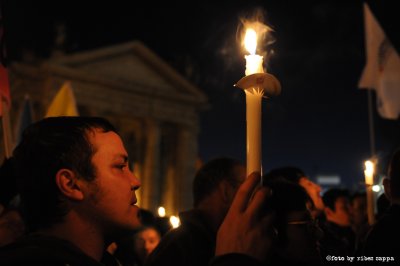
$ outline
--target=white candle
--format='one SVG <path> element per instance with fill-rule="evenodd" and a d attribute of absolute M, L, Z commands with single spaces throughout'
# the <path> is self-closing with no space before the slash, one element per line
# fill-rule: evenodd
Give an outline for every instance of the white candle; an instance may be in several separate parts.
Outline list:
<path fill-rule="evenodd" d="M 251 74 L 258 73 L 264 73 L 263 67 L 262 62 L 263 64 L 263 57 L 259 55 L 247 55 L 245 56 L 246 62 L 246 67 L 245 74 L 246 76 Z"/>
<path fill-rule="evenodd" d="M 261 110 L 261 101 L 262 97 L 247 90 L 245 90 L 246 98 L 246 115 L 247 127 L 246 131 L 247 145 L 246 149 L 247 151 L 247 175 L 255 171 L 261 173 Z"/>
<path fill-rule="evenodd" d="M 255 87 L 250 88 L 246 88 L 245 92 L 246 96 L 246 118 L 247 126 L 246 130 L 247 138 L 247 175 L 248 175 L 255 171 L 261 174 L 261 103 L 263 92 L 263 88 Z M 246 67 L 245 74 L 246 76 L 257 73 L 264 73 L 263 66 L 263 57 L 259 55 L 255 54 L 257 43 L 257 33 L 252 29 L 247 29 L 245 37 L 245 45 L 250 54 L 245 56 L 246 62 Z"/>
<path fill-rule="evenodd" d="M 375 220 L 374 201 L 374 194 L 372 188 L 374 181 L 373 183 L 374 171 L 374 163 L 371 161 L 366 161 L 365 164 L 365 168 L 364 172 L 365 176 L 365 180 L 367 196 L 367 205 L 368 221 L 370 225 L 374 224 Z"/>
<path fill-rule="evenodd" d="M 368 161 L 365 162 L 365 168 L 364 172 L 365 176 L 365 181 L 366 185 L 370 186 L 373 185 L 374 166 L 373 162 L 372 162 L 368 160 Z"/>

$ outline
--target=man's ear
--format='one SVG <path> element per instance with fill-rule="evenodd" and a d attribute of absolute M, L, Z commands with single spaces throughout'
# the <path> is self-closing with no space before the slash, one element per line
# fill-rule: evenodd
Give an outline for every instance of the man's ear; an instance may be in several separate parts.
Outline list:
<path fill-rule="evenodd" d="M 324 207 L 324 212 L 326 217 L 331 217 L 331 216 L 334 212 L 332 209 L 328 207 Z"/>
<path fill-rule="evenodd" d="M 230 205 L 232 202 L 234 196 L 234 192 L 232 187 L 227 180 L 223 180 L 219 183 L 218 188 L 219 189 L 222 201 L 228 205 Z"/>
<path fill-rule="evenodd" d="M 68 198 L 75 200 L 81 200 L 85 197 L 82 191 L 76 175 L 74 172 L 68 169 L 61 169 L 57 172 L 56 177 L 56 183 L 58 187 L 62 194 Z"/>

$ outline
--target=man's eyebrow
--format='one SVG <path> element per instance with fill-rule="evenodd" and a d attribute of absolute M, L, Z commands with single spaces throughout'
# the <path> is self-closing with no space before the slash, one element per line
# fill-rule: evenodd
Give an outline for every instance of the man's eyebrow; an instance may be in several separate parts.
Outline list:
<path fill-rule="evenodd" d="M 127 155 L 123 154 L 119 154 L 117 155 L 113 158 L 118 159 L 122 158 L 123 162 L 125 163 L 129 161 L 129 159 Z"/>

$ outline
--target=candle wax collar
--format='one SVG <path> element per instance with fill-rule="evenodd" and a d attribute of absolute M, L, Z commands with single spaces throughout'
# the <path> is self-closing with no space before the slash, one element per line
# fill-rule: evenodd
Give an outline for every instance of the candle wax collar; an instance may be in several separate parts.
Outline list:
<path fill-rule="evenodd" d="M 268 96 L 276 96 L 280 94 L 281 90 L 281 86 L 279 81 L 272 75 L 268 73 L 256 73 L 244 77 L 239 80 L 234 86 L 245 90 L 246 89 L 254 87 L 258 87 L 264 90 L 264 93 Z"/>

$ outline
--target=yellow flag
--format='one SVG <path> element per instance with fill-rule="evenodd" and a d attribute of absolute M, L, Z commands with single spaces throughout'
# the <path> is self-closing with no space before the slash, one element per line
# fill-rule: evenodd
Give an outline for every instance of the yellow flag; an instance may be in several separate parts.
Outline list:
<path fill-rule="evenodd" d="M 58 92 L 56 96 L 54 98 L 48 109 L 46 114 L 45 117 L 68 116 L 77 116 L 79 115 L 77 109 L 76 102 L 72 87 L 71 88 L 71 83 L 70 81 L 66 81 Z"/>

